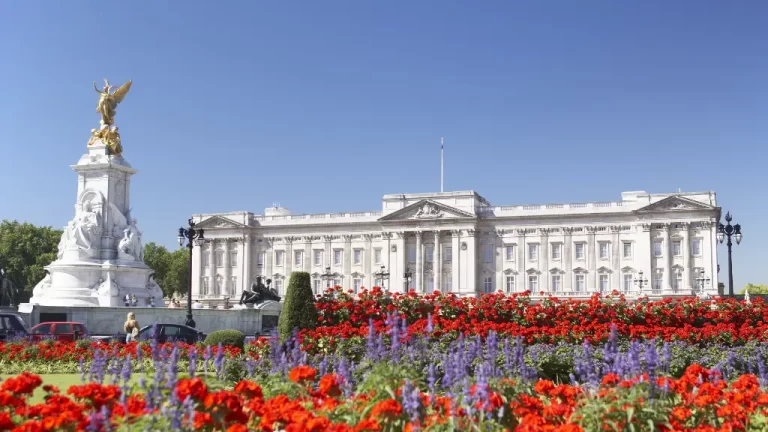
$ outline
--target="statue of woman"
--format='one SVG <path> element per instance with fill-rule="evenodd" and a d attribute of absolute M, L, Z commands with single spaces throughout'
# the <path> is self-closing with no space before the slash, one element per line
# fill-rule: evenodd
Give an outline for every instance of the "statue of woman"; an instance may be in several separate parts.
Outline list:
<path fill-rule="evenodd" d="M 118 245 L 118 250 L 122 259 L 130 257 L 131 258 L 138 261 L 143 262 L 143 246 L 141 240 L 141 233 L 136 226 L 137 220 L 133 219 L 131 224 L 123 230 L 124 235 Z"/>
<path fill-rule="evenodd" d="M 102 128 L 109 126 L 114 124 L 114 117 L 116 113 L 116 107 L 124 98 L 131 86 L 132 81 L 130 80 L 118 88 L 114 93 L 109 93 L 112 88 L 107 79 L 105 79 L 105 86 L 103 91 L 99 90 L 94 81 L 93 85 L 96 92 L 100 94 L 100 98 L 97 105 L 97 112 L 101 114 L 102 117 L 101 122 Z"/>

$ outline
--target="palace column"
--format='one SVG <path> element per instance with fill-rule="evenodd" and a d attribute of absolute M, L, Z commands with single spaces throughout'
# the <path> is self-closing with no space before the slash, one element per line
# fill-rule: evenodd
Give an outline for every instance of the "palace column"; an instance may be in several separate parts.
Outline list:
<path fill-rule="evenodd" d="M 452 244 L 452 256 L 451 267 L 452 273 L 451 290 L 454 292 L 459 292 L 461 284 L 461 273 L 460 269 L 461 263 L 460 236 L 461 230 L 451 230 Z"/>
<path fill-rule="evenodd" d="M 621 226 L 612 226 L 610 227 L 612 239 L 611 250 L 610 249 L 611 256 L 612 280 L 610 289 L 622 291 L 624 287 L 621 279 L 622 275 L 620 266 L 621 260 L 621 255 L 623 252 L 623 248 L 620 242 L 620 236 Z"/>
<path fill-rule="evenodd" d="M 440 239 L 441 239 L 441 233 L 439 229 L 434 232 L 435 236 L 435 244 L 434 248 L 433 257 L 434 285 L 434 289 L 443 292 L 442 285 L 442 259 Z"/>
<path fill-rule="evenodd" d="M 240 292 L 244 291 L 250 287 L 251 281 L 252 247 L 252 239 L 249 233 L 244 236 L 242 259 L 242 266 L 243 272 L 242 289 Z"/>
<path fill-rule="evenodd" d="M 504 263 L 506 258 L 505 253 L 504 235 L 505 231 L 502 229 L 496 229 L 496 238 L 491 236 L 494 242 L 493 251 L 494 251 L 493 256 L 494 267 L 495 291 L 501 290 L 502 292 L 506 292 L 505 276 L 504 269 Z"/>
<path fill-rule="evenodd" d="M 217 269 L 215 256 L 216 248 L 216 240 L 210 240 L 209 256 L 208 279 L 208 292 L 203 292 L 204 295 L 209 296 L 215 289 L 216 275 Z"/>
<path fill-rule="evenodd" d="M 596 227 L 586 227 L 588 243 L 587 246 L 588 252 L 587 260 L 588 266 L 587 285 L 586 290 L 593 293 L 598 291 L 598 288 L 596 274 L 596 255 L 595 251 L 596 245 Z"/>
<path fill-rule="evenodd" d="M 266 279 L 270 279 L 275 275 L 274 268 L 274 258 L 275 252 L 274 247 L 277 239 L 275 238 L 265 238 L 266 248 L 264 252 L 265 258 L 265 266 L 263 275 L 265 279 L 262 283 L 266 283 Z"/>
<path fill-rule="evenodd" d="M 229 295 L 231 288 L 231 275 L 230 252 L 230 245 L 231 239 L 227 238 L 223 240 L 223 278 L 222 291 L 218 293 L 220 298 L 226 297 Z"/>
<path fill-rule="evenodd" d="M 372 242 L 373 234 L 364 234 L 363 237 L 365 242 L 365 246 L 363 252 L 363 271 L 365 275 L 365 286 L 370 290 L 374 285 L 374 280 L 372 268 L 372 263 L 374 256 L 372 248 Z M 375 271 L 379 271 L 378 267 Z"/>
<path fill-rule="evenodd" d="M 687 290 L 692 290 L 692 284 L 690 266 L 689 235 L 690 224 L 687 222 L 681 222 L 681 233 L 682 235 L 681 246 L 683 273 L 683 285 L 680 289 Z"/>
<path fill-rule="evenodd" d="M 549 270 L 549 237 L 548 237 L 550 229 L 546 228 L 540 228 L 539 231 L 541 242 L 538 260 L 539 264 L 539 268 L 544 277 L 539 282 L 540 291 L 551 292 L 550 282 L 552 276 Z"/>
<path fill-rule="evenodd" d="M 525 238 L 526 234 L 526 229 L 517 229 L 516 231 L 517 237 L 516 254 L 517 252 L 516 263 L 518 273 L 515 282 L 517 291 L 522 292 L 528 290 L 528 277 L 525 266 L 526 266 L 527 247 Z"/>
<path fill-rule="evenodd" d="M 574 291 L 573 282 L 574 278 L 572 261 L 573 257 L 572 244 L 572 227 L 561 227 L 563 234 L 563 241 L 562 254 L 561 258 L 564 266 L 563 270 L 565 271 L 563 283 L 564 291 Z"/>
<path fill-rule="evenodd" d="M 342 236 L 344 242 L 343 245 L 343 262 L 344 282 L 343 282 L 345 290 L 354 289 L 353 280 L 351 273 L 351 267 L 352 261 L 351 256 L 352 252 L 351 249 L 351 245 L 352 235 L 347 235 Z"/>
<path fill-rule="evenodd" d="M 391 257 L 391 241 L 392 233 L 388 232 L 382 232 L 382 239 L 386 240 L 384 245 L 385 249 L 382 254 L 383 263 L 386 267 L 386 270 L 390 275 L 388 280 L 382 280 L 382 289 L 386 291 L 390 291 L 390 288 L 394 282 L 395 284 L 396 278 L 395 270 L 391 265 L 392 262 Z"/>
<path fill-rule="evenodd" d="M 303 270 L 311 274 L 311 270 L 314 257 L 313 247 L 312 245 L 313 237 L 311 236 L 306 236 L 303 238 L 305 245 L 305 250 L 304 248 L 303 258 L 302 262 Z"/>
<path fill-rule="evenodd" d="M 672 267 L 673 263 L 672 248 L 670 242 L 670 229 L 671 227 L 669 223 L 664 223 L 663 228 L 663 258 L 665 263 L 665 267 L 664 280 L 666 290 L 672 290 Z"/>
<path fill-rule="evenodd" d="M 422 245 L 422 237 L 423 233 L 420 231 L 415 231 L 416 241 L 416 281 L 416 292 L 423 293 L 424 288 L 423 285 L 423 264 L 422 260 L 423 256 Z"/>
<path fill-rule="evenodd" d="M 652 224 L 645 224 L 635 225 L 634 229 L 637 234 L 637 240 L 633 252 L 633 262 L 638 272 L 643 271 L 643 277 L 647 279 L 648 283 L 643 288 L 643 292 L 650 292 L 653 288 L 653 281 L 654 275 L 652 263 L 653 249 L 651 241 L 651 230 Z M 639 290 L 639 286 L 634 286 L 634 290 Z"/>
<path fill-rule="evenodd" d="M 287 237 L 284 239 L 285 243 L 284 261 L 283 264 L 285 271 L 285 275 L 286 280 L 283 284 L 283 289 L 287 291 L 287 284 L 291 274 L 293 270 L 294 257 L 293 250 L 292 246 L 294 239 L 293 237 Z"/>
<path fill-rule="evenodd" d="M 397 269 L 397 274 L 393 275 L 393 274 L 390 275 L 392 279 L 391 283 L 397 283 L 397 285 L 392 285 L 398 290 L 402 290 L 402 292 L 407 293 L 410 287 L 407 285 L 407 281 L 404 276 L 407 266 L 406 234 L 406 233 L 402 231 L 394 233 L 396 234 L 395 247 L 396 247 L 395 256 L 395 261 Z M 388 255 L 393 252 L 388 251 Z M 389 273 L 393 273 L 391 269 Z"/>
<path fill-rule="evenodd" d="M 476 229 L 470 229 L 466 231 L 467 235 L 466 240 L 467 246 L 466 257 L 467 257 L 465 269 L 466 273 L 467 286 L 465 288 L 465 293 L 470 291 L 476 295 L 480 294 L 479 293 L 476 274 L 477 263 L 476 240 Z"/>

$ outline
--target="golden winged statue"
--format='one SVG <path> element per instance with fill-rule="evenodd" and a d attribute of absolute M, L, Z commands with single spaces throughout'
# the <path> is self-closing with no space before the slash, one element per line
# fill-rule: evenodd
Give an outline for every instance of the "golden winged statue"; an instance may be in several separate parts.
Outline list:
<path fill-rule="evenodd" d="M 101 114 L 100 129 L 92 129 L 92 135 L 88 143 L 89 146 L 100 140 L 107 148 L 109 154 L 119 156 L 122 152 L 121 142 L 117 127 L 113 126 L 117 105 L 121 103 L 131 87 L 132 82 L 131 79 L 111 93 L 113 86 L 110 85 L 108 79 L 104 79 L 105 85 L 102 91 L 98 89 L 95 82 L 93 84 L 95 90 L 100 96 L 97 106 L 96 111 Z"/>
<path fill-rule="evenodd" d="M 109 83 L 109 81 L 105 78 L 105 86 L 103 91 L 97 89 L 95 81 L 93 84 L 95 91 L 100 94 L 100 98 L 98 102 L 96 111 L 102 115 L 101 123 L 103 129 L 104 126 L 110 126 L 114 124 L 114 118 L 117 105 L 122 102 L 131 87 L 132 81 L 130 80 L 118 88 L 113 93 L 109 93 L 113 87 Z"/>

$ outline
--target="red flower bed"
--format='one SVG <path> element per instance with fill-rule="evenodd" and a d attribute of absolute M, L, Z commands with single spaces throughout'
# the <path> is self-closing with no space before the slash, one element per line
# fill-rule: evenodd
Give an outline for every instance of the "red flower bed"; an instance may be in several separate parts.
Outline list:
<path fill-rule="evenodd" d="M 242 380 L 231 390 L 213 390 L 198 378 L 179 380 L 172 390 L 181 402 L 169 398 L 170 391 L 162 392 L 160 405 L 154 405 L 141 394 L 123 394 L 120 387 L 93 383 L 71 387 L 64 396 L 57 388 L 45 386 L 45 403 L 28 404 L 26 397 L 42 384 L 39 377 L 27 373 L 5 380 L 0 387 L 0 431 L 106 430 L 119 426 L 140 430 L 150 421 L 160 429 L 184 427 L 207 431 L 323 431 L 444 430 L 472 430 L 483 425 L 517 431 L 562 431 L 608 430 L 623 430 L 631 424 L 634 430 L 685 431 L 734 431 L 763 430 L 768 409 L 768 393 L 761 390 L 755 375 L 743 375 L 731 383 L 724 382 L 716 373 L 693 364 L 680 379 L 639 377 L 625 381 L 614 375 L 607 375 L 596 390 L 541 380 L 532 386 L 518 384 L 506 379 L 490 384 L 474 384 L 465 399 L 453 399 L 445 395 L 431 395 L 401 387 L 393 393 L 384 388 L 343 398 L 339 389 L 341 379 L 335 375 L 325 375 L 315 385 L 316 371 L 308 366 L 300 366 L 290 372 L 292 382 L 283 383 L 281 388 L 291 387 L 292 398 L 282 393 L 268 398 L 260 384 Z"/>
<path fill-rule="evenodd" d="M 487 335 L 490 330 L 502 335 L 521 336 L 529 343 L 543 343 L 595 341 L 606 341 L 614 324 L 619 335 L 634 339 L 657 339 L 675 341 L 739 344 L 753 340 L 768 341 L 768 306 L 759 298 L 750 305 L 730 299 L 721 299 L 705 302 L 693 297 L 647 301 L 630 302 L 616 292 L 604 298 L 597 294 L 586 300 L 548 298 L 534 305 L 527 293 L 508 295 L 500 293 L 461 298 L 453 294 L 436 293 L 422 296 L 412 292 L 405 294 L 384 292 L 379 288 L 363 292 L 355 297 L 337 287 L 318 298 L 319 326 L 313 330 L 303 332 L 302 336 L 311 342 L 321 337 L 332 343 L 340 338 L 363 337 L 367 335 L 369 320 L 379 332 L 386 327 L 387 314 L 398 313 L 409 321 L 409 332 L 424 333 L 430 315 L 435 337 L 446 333 Z"/>

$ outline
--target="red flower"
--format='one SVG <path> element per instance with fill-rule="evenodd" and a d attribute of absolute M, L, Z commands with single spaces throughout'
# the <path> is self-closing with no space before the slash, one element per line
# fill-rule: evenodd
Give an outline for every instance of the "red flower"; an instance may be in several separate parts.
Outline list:
<path fill-rule="evenodd" d="M 0 390 L 9 392 L 20 395 L 23 394 L 32 394 L 34 390 L 42 384 L 42 379 L 38 376 L 25 371 L 18 376 L 9 378 L 1 383 Z"/>
<path fill-rule="evenodd" d="M 314 381 L 316 374 L 316 370 L 309 366 L 304 365 L 300 365 L 292 369 L 289 373 L 289 379 L 294 382 L 299 383 L 306 381 Z"/>
<path fill-rule="evenodd" d="M 246 399 L 263 399 L 263 393 L 262 389 L 258 384 L 251 381 L 244 380 L 241 381 L 235 386 L 234 391 L 235 393 L 243 395 Z"/>
<path fill-rule="evenodd" d="M 188 378 L 178 380 L 176 387 L 176 394 L 179 401 L 184 401 L 188 396 L 195 400 L 200 401 L 204 400 L 208 393 L 207 387 L 203 381 L 199 378 L 190 379 Z"/>
<path fill-rule="evenodd" d="M 402 414 L 402 406 L 395 400 L 390 398 L 380 402 L 375 405 L 371 410 L 371 416 L 383 419 L 390 420 L 394 419 L 398 417 Z"/>
<path fill-rule="evenodd" d="M 322 396 L 329 397 L 337 397 L 341 395 L 340 385 L 341 383 L 341 379 L 338 375 L 334 374 L 327 374 L 322 377 L 319 383 L 319 391 Z"/>

